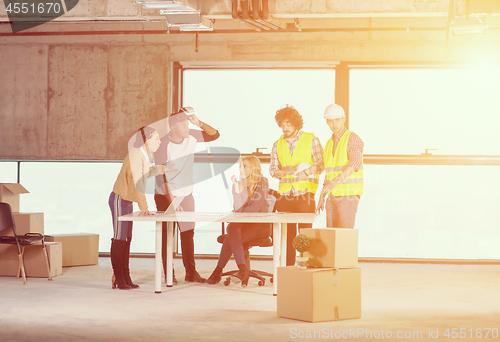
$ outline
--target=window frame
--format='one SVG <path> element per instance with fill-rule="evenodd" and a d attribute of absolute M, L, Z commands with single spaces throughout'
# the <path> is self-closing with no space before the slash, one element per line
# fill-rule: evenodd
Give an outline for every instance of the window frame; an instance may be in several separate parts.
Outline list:
<path fill-rule="evenodd" d="M 184 81 L 183 75 L 185 70 L 202 69 L 206 70 L 277 69 L 318 69 L 333 68 L 335 72 L 335 101 L 344 108 L 346 115 L 346 128 L 349 129 L 349 98 L 350 70 L 361 68 L 427 68 L 461 68 L 469 66 L 463 63 L 441 62 L 436 61 L 422 62 L 388 62 L 374 61 L 370 62 L 362 61 L 332 61 L 330 62 L 177 62 L 173 62 L 172 81 L 172 112 L 177 111 L 182 105 Z M 433 155 L 429 153 L 423 153 L 419 155 L 407 154 L 363 154 L 364 163 L 376 165 L 500 165 L 500 155 Z M 222 163 L 234 160 L 234 155 L 214 154 L 195 155 L 195 162 L 218 162 Z M 240 155 L 247 156 L 252 155 L 258 157 L 262 163 L 270 163 L 270 153 L 253 152 Z"/>

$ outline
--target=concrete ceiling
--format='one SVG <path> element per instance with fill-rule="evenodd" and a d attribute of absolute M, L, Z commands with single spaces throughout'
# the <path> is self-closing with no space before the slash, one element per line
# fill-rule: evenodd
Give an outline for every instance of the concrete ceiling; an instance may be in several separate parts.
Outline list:
<path fill-rule="evenodd" d="M 430 16 L 443 15 L 447 15 L 450 0 L 289 0 L 285 1 L 277 0 L 269 0 L 269 6 L 270 14 L 277 18 L 310 18 L 353 17 L 380 16 L 420 16 L 425 15 Z M 231 1 L 227 0 L 207 0 L 202 2 L 202 12 L 210 17 L 215 18 L 227 17 L 231 15 Z"/>
<path fill-rule="evenodd" d="M 299 20 L 302 28 L 311 28 L 350 27 L 357 26 L 361 19 L 373 19 L 377 22 L 385 21 L 383 25 L 402 26 L 408 27 L 415 26 L 422 26 L 445 27 L 450 7 L 450 0 L 286 0 L 269 0 L 269 12 L 272 17 L 286 24 L 293 25 L 295 18 Z M 147 9 L 139 10 L 139 5 L 135 4 L 133 0 L 79 0 L 77 5 L 73 9 L 62 16 L 52 21 L 54 25 L 59 22 L 93 23 L 100 22 L 120 23 L 135 22 L 161 22 L 165 23 L 165 17 L 159 14 L 159 10 Z M 214 22 L 214 30 L 249 30 L 254 29 L 250 25 L 233 20 L 231 10 L 231 0 L 201 0 L 201 14 Z M 455 14 L 465 13 L 466 0 L 454 0 Z M 9 22 L 4 6 L 0 6 L 0 22 Z M 176 0 L 182 3 L 197 8 L 197 0 Z M 473 0 L 477 2 L 487 2 L 499 7 L 500 0 Z M 358 21 L 346 20 L 341 19 L 359 19 Z M 394 20 L 400 20 L 395 25 Z M 3 26 L 0 31 L 6 31 Z M 494 20 L 500 20 L 499 16 Z"/>
<path fill-rule="evenodd" d="M 279 0 L 269 0 L 269 13 L 276 18 L 320 18 L 385 16 L 383 17 L 402 16 L 446 16 L 447 14 L 450 0 L 289 0 L 285 1 Z M 144 18 L 140 18 L 138 7 L 133 0 L 105 0 L 101 1 L 89 0 L 79 0 L 75 8 L 57 20 L 133 20 L 145 20 L 160 17 L 158 10 L 149 10 L 143 11 Z M 209 19 L 231 19 L 231 0 L 201 0 L 201 13 Z M 196 8 L 197 0 L 177 0 L 192 7 Z M 5 20 L 7 16 L 4 6 L 0 6 L 0 17 Z"/>

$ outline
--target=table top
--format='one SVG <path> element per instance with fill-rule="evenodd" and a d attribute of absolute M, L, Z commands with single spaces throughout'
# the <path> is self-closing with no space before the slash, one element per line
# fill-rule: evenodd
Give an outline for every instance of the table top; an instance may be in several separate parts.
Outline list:
<path fill-rule="evenodd" d="M 173 214 L 163 215 L 162 212 L 150 212 L 155 215 L 147 216 L 139 216 L 139 212 L 134 212 L 134 213 L 121 216 L 117 219 L 120 221 L 139 221 L 184 222 L 241 222 L 264 223 L 313 223 L 320 215 L 313 213 L 256 213 L 242 212 L 238 213 L 234 212 L 177 212 Z"/>

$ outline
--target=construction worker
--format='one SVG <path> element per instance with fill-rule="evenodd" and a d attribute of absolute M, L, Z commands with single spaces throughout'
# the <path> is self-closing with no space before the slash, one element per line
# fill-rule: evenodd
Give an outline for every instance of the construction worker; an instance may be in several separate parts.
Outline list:
<path fill-rule="evenodd" d="M 315 195 L 319 180 L 319 175 L 323 170 L 323 150 L 319 139 L 312 133 L 302 132 L 303 119 L 296 109 L 289 105 L 276 111 L 275 121 L 284 133 L 274 144 L 271 152 L 270 169 L 270 176 L 279 179 L 279 197 L 276 203 L 276 209 L 280 212 L 307 213 L 315 213 Z M 294 265 L 296 252 L 292 245 L 292 241 L 297 234 L 297 228 L 311 228 L 313 224 L 287 224 L 287 266 Z"/>
<path fill-rule="evenodd" d="M 345 113 L 343 108 L 336 104 L 331 104 L 325 109 L 324 117 L 333 134 L 326 144 L 323 157 L 326 174 L 325 180 L 317 206 L 316 212 L 323 210 L 326 196 L 326 207 L 327 227 L 336 228 L 354 228 L 355 220 L 360 197 L 363 193 L 364 186 L 363 179 L 363 150 L 364 144 L 359 136 L 345 128 Z"/>

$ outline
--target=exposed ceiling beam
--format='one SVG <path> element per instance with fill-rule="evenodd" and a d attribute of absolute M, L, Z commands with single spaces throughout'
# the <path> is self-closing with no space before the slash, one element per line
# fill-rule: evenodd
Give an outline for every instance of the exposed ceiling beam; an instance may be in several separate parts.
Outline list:
<path fill-rule="evenodd" d="M 375 16 L 406 16 L 414 14 L 425 13 L 428 15 L 447 13 L 448 12 L 450 0 L 289 0 L 285 1 L 281 0 L 269 0 L 269 12 L 272 16 L 277 18 L 314 17 L 333 17 L 345 15 L 352 16 L 364 16 L 368 15 Z M 202 14 L 215 18 L 228 15 L 231 11 L 231 5 L 229 0 L 204 0 L 202 3 Z"/>
<path fill-rule="evenodd" d="M 276 18 L 325 18 L 378 17 L 420 17 L 447 16 L 450 0 L 286 0 L 269 0 L 269 14 Z M 138 7 L 133 0 L 104 0 L 97 2 L 93 0 L 80 0 L 74 9 L 67 13 L 62 17 L 77 20 L 85 20 L 82 18 L 88 18 L 104 20 L 100 18 L 121 18 L 118 20 L 135 20 L 139 15 Z M 231 0 L 201 0 L 201 14 L 210 19 L 231 19 Z M 151 9 L 143 11 L 143 16 L 159 16 L 159 12 Z M 181 2 L 196 8 L 196 0 L 177 0 Z M 0 18 L 8 19 L 4 6 L 0 6 Z"/>

